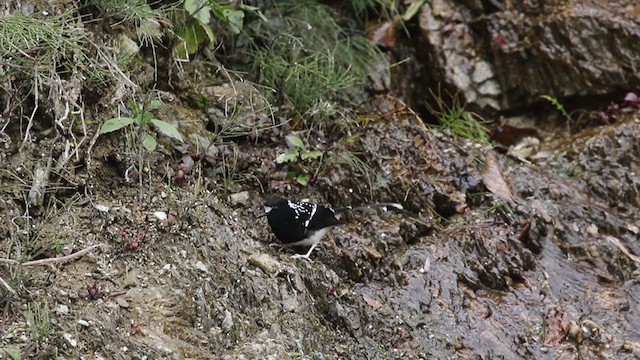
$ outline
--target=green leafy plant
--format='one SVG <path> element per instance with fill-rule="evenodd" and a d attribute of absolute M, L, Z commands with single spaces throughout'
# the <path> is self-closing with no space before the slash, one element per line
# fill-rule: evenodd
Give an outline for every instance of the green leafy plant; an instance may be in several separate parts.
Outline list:
<path fill-rule="evenodd" d="M 559 111 L 566 122 L 568 128 L 571 130 L 572 126 L 580 127 L 580 125 L 584 125 L 588 118 L 589 112 L 582 109 L 575 110 L 570 112 L 567 111 L 565 107 L 555 96 L 549 95 L 542 95 L 540 97 L 546 100 Z"/>
<path fill-rule="evenodd" d="M 314 173 L 315 174 L 319 168 L 321 160 L 323 156 L 323 152 L 316 150 L 310 150 L 304 143 L 302 139 L 294 135 L 290 135 L 285 138 L 290 146 L 286 153 L 279 154 L 276 158 L 276 162 L 279 164 L 288 163 L 288 177 L 291 179 L 295 179 L 300 185 L 307 185 L 312 176 L 312 171 L 313 165 L 316 165 Z"/>
<path fill-rule="evenodd" d="M 555 96 L 547 95 L 545 95 L 539 96 L 552 104 L 562 115 L 565 119 L 566 120 L 570 122 L 572 119 L 571 115 L 567 112 L 564 106 Z"/>
<path fill-rule="evenodd" d="M 213 101 L 208 97 L 205 95 L 200 95 L 196 97 L 195 101 L 197 108 L 202 109 L 200 110 L 205 110 L 209 108 L 213 105 Z"/>
<path fill-rule="evenodd" d="M 131 117 L 122 116 L 111 119 L 102 124 L 99 133 L 101 135 L 123 129 L 132 129 L 126 132 L 126 146 L 125 153 L 131 154 L 128 158 L 137 165 L 130 165 L 125 174 L 125 180 L 129 182 L 129 170 L 133 169 L 137 169 L 139 184 L 142 190 L 143 178 L 143 171 L 148 171 L 149 167 L 145 167 L 145 163 L 149 163 L 148 157 L 144 154 L 152 152 L 157 148 L 157 140 L 154 131 L 150 128 L 154 127 L 161 133 L 182 142 L 183 138 L 179 131 L 172 125 L 162 120 L 156 119 L 152 112 L 160 108 L 161 102 L 157 100 L 146 102 L 142 105 L 134 100 L 128 102 L 132 115 Z"/>
<path fill-rule="evenodd" d="M 266 21 L 266 18 L 259 12 L 258 8 L 247 5 L 241 4 L 236 7 L 218 2 L 214 0 L 184 0 L 180 21 L 175 21 L 176 25 L 176 33 L 179 39 L 174 46 L 174 54 L 176 58 L 186 60 L 190 54 L 194 54 L 200 46 L 209 43 L 212 47 L 216 45 L 216 34 L 211 24 L 212 17 L 226 25 L 232 34 L 236 35 L 241 32 L 244 26 L 244 22 L 245 12 L 250 12 L 258 15 L 259 18 Z"/>
<path fill-rule="evenodd" d="M 377 11 L 375 12 L 390 14 L 395 11 L 396 5 L 396 1 L 392 0 L 354 0 L 348 3 L 353 10 L 356 16 L 360 18 L 365 18 L 366 13 L 369 11 Z"/>
<path fill-rule="evenodd" d="M 157 141 L 155 136 L 149 129 L 152 124 L 163 134 L 182 142 L 183 138 L 179 131 L 172 125 L 164 121 L 155 118 L 153 112 L 161 107 L 161 102 L 157 100 L 150 101 L 149 103 L 142 106 L 134 100 L 128 102 L 134 116 L 130 117 L 119 117 L 111 119 L 102 124 L 99 132 L 101 135 L 122 129 L 128 126 L 138 126 L 138 138 L 141 144 L 147 151 L 151 152 L 155 150 L 157 146 Z"/>

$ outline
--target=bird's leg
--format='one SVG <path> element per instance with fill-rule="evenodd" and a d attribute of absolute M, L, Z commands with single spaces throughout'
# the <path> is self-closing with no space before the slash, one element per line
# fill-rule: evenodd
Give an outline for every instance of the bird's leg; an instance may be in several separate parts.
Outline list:
<path fill-rule="evenodd" d="M 319 242 L 315 243 L 314 243 L 309 250 L 305 255 L 296 254 L 292 256 L 292 259 L 304 258 L 305 259 L 311 261 L 310 256 L 313 251 L 315 248 L 319 243 Z"/>
<path fill-rule="evenodd" d="M 283 248 L 288 248 L 291 246 L 288 244 L 274 243 L 270 243 L 269 245 L 270 247 Z"/>

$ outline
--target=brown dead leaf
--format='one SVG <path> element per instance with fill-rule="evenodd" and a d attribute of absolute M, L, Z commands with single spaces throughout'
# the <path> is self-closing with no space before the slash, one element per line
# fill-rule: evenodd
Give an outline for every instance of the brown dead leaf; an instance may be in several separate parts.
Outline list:
<path fill-rule="evenodd" d="M 373 308 L 373 310 L 377 310 L 383 306 L 383 304 L 377 300 L 371 298 L 366 295 L 363 294 L 363 299 L 367 304 Z"/>
<path fill-rule="evenodd" d="M 373 26 L 368 30 L 368 37 L 370 41 L 377 45 L 388 49 L 392 49 L 396 47 L 397 35 L 397 28 L 400 20 L 397 16 L 392 19 Z"/>
<path fill-rule="evenodd" d="M 365 245 L 365 250 L 370 258 L 373 260 L 380 260 L 383 256 L 379 251 L 374 248 L 366 246 Z"/>
<path fill-rule="evenodd" d="M 485 158 L 485 164 L 481 173 L 483 182 L 489 191 L 495 195 L 498 198 L 507 202 L 512 205 L 515 203 L 515 199 L 508 184 L 505 180 L 501 172 L 496 158 L 494 154 L 489 152 Z"/>
<path fill-rule="evenodd" d="M 565 319 L 565 315 L 564 310 L 558 307 L 549 310 L 546 317 L 546 323 L 547 327 L 545 335 L 544 342 L 543 342 L 545 346 L 555 347 L 559 346 L 561 341 L 564 339 L 567 334 L 567 331 L 569 327 L 569 323 Z"/>

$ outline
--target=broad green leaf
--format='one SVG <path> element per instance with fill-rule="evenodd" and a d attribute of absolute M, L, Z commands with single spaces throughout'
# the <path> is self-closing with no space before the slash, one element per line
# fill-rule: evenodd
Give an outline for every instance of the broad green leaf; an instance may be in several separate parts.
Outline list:
<path fill-rule="evenodd" d="M 294 162 L 298 157 L 298 153 L 296 152 L 292 152 L 294 153 L 285 153 L 278 155 L 276 159 L 276 163 L 280 164 L 286 162 Z"/>
<path fill-rule="evenodd" d="M 140 125 L 146 124 L 150 122 L 154 117 L 154 116 L 152 113 L 148 112 L 145 111 L 139 118 L 140 118 Z"/>
<path fill-rule="evenodd" d="M 296 177 L 296 181 L 300 184 L 304 186 L 306 186 L 307 185 L 310 178 L 311 177 L 310 174 L 301 174 Z"/>
<path fill-rule="evenodd" d="M 173 138 L 178 140 L 182 142 L 184 141 L 182 136 L 178 130 L 172 125 L 164 121 L 156 119 L 152 119 L 151 122 L 157 127 L 159 131 L 165 135 Z"/>
<path fill-rule="evenodd" d="M 311 151 L 303 152 L 301 155 L 302 160 L 313 159 L 320 158 L 324 155 L 323 154 L 321 151 L 315 150 L 317 151 Z"/>
<path fill-rule="evenodd" d="M 286 139 L 292 146 L 300 148 L 305 149 L 305 146 L 303 141 L 298 137 L 294 135 L 288 135 L 286 138 Z"/>
<path fill-rule="evenodd" d="M 150 134 L 146 133 L 142 133 L 142 144 L 143 146 L 147 151 L 152 152 L 156 149 L 157 145 L 157 142 L 154 136 Z"/>
<path fill-rule="evenodd" d="M 119 117 L 108 120 L 102 124 L 99 133 L 103 134 L 115 131 L 123 128 L 134 123 L 135 119 L 128 117 Z"/>
<path fill-rule="evenodd" d="M 185 0 L 184 5 L 185 10 L 202 24 L 208 24 L 210 20 L 210 12 L 211 8 L 209 5 L 207 0 Z"/>
<path fill-rule="evenodd" d="M 240 10 L 223 10 L 223 15 L 227 20 L 230 28 L 233 34 L 237 35 L 242 31 L 243 27 L 244 12 Z"/>
<path fill-rule="evenodd" d="M 1 350 L 11 357 L 11 359 L 16 360 L 20 360 L 22 355 L 20 349 L 11 347 L 7 347 L 9 348 L 4 348 L 0 349 Z"/>
<path fill-rule="evenodd" d="M 193 23 L 184 27 L 177 33 L 178 39 L 175 43 L 174 46 L 175 57 L 180 60 L 189 60 L 189 55 L 195 53 L 198 49 L 200 45 L 204 44 L 210 36 L 205 28 L 196 22 Z"/>
<path fill-rule="evenodd" d="M 212 28 L 207 24 L 201 24 L 201 26 L 208 38 L 210 42 L 210 46 L 211 45 L 215 46 L 215 34 Z"/>
<path fill-rule="evenodd" d="M 158 100 L 154 100 L 150 101 L 146 109 L 144 109 L 148 112 L 150 112 L 158 109 L 162 106 L 162 102 Z"/>

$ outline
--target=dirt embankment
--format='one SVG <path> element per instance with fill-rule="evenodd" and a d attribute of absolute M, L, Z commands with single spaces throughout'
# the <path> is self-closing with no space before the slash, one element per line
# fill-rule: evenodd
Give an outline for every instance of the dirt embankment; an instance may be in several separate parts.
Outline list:
<path fill-rule="evenodd" d="M 211 164 L 183 180 L 167 176 L 165 163 L 177 170 L 179 153 L 156 158 L 143 186 L 124 182 L 124 174 L 112 158 L 118 151 L 118 137 L 97 141 L 84 195 L 71 192 L 61 202 L 44 207 L 40 216 L 30 220 L 35 232 L 28 232 L 16 199 L 28 191 L 17 176 L 3 178 L 3 249 L 15 249 L 28 233 L 35 244 L 60 244 L 60 257 L 97 244 L 104 245 L 71 261 L 44 266 L 2 265 L 2 276 L 17 293 L 3 289 L 2 349 L 30 349 L 45 357 L 60 354 L 73 357 L 128 358 L 360 358 L 504 357 L 511 358 L 633 356 L 638 354 L 636 266 L 638 227 L 637 168 L 639 120 L 635 119 L 575 135 L 572 139 L 551 142 L 533 162 L 525 162 L 428 130 L 412 113 L 397 115 L 365 125 L 356 141 L 336 142 L 323 148 L 328 155 L 350 151 L 380 171 L 371 182 L 337 163 L 322 168 L 316 187 L 283 187 L 280 181 L 263 182 L 264 192 L 250 182 L 235 182 L 232 197 L 203 174 L 217 166 Z M 402 202 L 406 211 L 349 217 L 349 225 L 337 228 L 312 256 L 313 261 L 291 260 L 290 252 L 267 247 L 272 238 L 266 223 L 254 220 L 265 196 L 274 193 L 322 201 L 321 193 L 335 206 L 373 199 Z M 238 145 L 247 160 L 243 172 L 259 174 L 265 161 L 285 149 L 263 145 Z M 29 166 L 19 151 L 7 151 L 6 173 L 15 174 Z M 39 329 L 33 317 L 40 309 L 48 313 L 49 329 Z M 160 211 L 169 215 L 163 222 L 153 213 Z"/>

